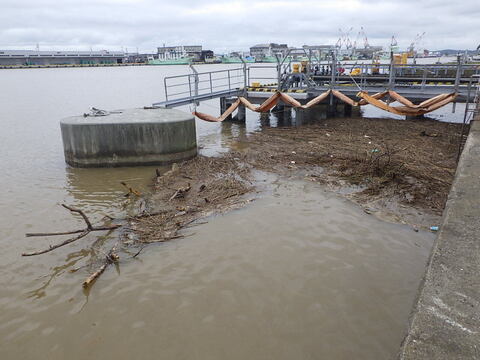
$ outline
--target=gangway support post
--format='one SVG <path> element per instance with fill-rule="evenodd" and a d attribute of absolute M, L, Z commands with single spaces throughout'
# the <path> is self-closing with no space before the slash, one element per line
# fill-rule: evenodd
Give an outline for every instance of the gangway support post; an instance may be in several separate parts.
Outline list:
<path fill-rule="evenodd" d="M 456 75 L 454 89 L 455 87 L 455 93 L 458 93 L 460 82 L 462 70 L 462 59 L 460 55 L 457 55 L 457 62 Z M 455 113 L 456 107 L 456 101 L 454 101 L 452 107 L 452 113 Z"/>
<path fill-rule="evenodd" d="M 337 70 L 336 55 L 336 50 L 332 50 L 331 55 L 332 59 L 331 66 L 331 72 L 330 89 L 333 90 L 335 89 L 336 75 Z M 334 93 L 330 93 L 329 102 L 329 107 L 328 112 L 331 113 L 335 113 L 335 100 L 333 94 Z"/>
<path fill-rule="evenodd" d="M 237 114 L 236 118 L 238 121 L 245 122 L 246 120 L 246 107 L 243 105 L 239 105 L 237 109 Z"/>
<path fill-rule="evenodd" d="M 243 56 L 239 56 L 239 57 L 243 64 L 243 74 L 244 84 L 243 89 L 245 95 L 246 91 L 248 84 L 249 86 L 247 79 L 247 63 L 244 61 Z M 230 73 L 228 73 L 229 80 L 230 82 Z"/>
<path fill-rule="evenodd" d="M 199 92 L 199 79 L 198 72 L 192 64 L 190 62 L 189 66 L 192 70 L 193 71 L 194 83 L 194 95 L 197 96 L 198 96 Z M 198 106 L 199 106 L 199 101 L 195 101 L 195 105 Z"/>
<path fill-rule="evenodd" d="M 393 51 L 391 51 L 390 56 L 390 60 L 389 77 L 388 90 L 392 90 L 394 89 L 395 75 L 395 68 Z"/>

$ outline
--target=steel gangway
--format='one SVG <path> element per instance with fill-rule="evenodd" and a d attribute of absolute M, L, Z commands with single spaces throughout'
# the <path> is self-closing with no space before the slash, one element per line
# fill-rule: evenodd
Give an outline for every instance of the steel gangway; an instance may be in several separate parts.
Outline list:
<path fill-rule="evenodd" d="M 414 99 L 423 100 L 445 92 L 454 92 L 458 94 L 457 101 L 466 102 L 473 77 L 479 71 L 479 67 L 472 64 L 464 64 L 462 59 L 458 58 L 457 63 L 447 64 L 395 64 L 392 60 L 389 64 L 367 63 L 349 65 L 349 71 L 345 75 L 339 71 L 339 66 L 334 53 L 329 60 L 322 61 L 310 55 L 306 70 L 299 73 L 292 72 L 292 64 L 299 61 L 291 58 L 277 56 L 277 63 L 244 63 L 233 66 L 226 69 L 212 71 L 200 72 L 190 64 L 191 73 L 164 77 L 164 100 L 153 103 L 153 107 L 164 107 L 168 108 L 191 104 L 198 104 L 202 101 L 218 98 L 224 98 L 249 95 L 260 98 L 264 97 L 266 91 L 297 91 L 308 92 L 312 97 L 329 89 L 338 89 L 353 99 L 359 89 L 375 92 L 386 90 L 395 90 Z M 328 75 L 318 75 L 315 69 L 327 68 Z M 250 86 L 256 82 L 264 84 L 256 88 Z M 356 72 L 355 76 L 349 75 Z"/>

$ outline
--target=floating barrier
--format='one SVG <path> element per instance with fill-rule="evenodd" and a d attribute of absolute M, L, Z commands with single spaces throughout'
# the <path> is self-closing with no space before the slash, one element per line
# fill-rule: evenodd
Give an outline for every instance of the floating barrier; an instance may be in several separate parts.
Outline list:
<path fill-rule="evenodd" d="M 288 94 L 277 91 L 260 105 L 256 106 L 243 97 L 239 97 L 223 114 L 218 117 L 195 111 L 192 114 L 200 119 L 210 122 L 222 122 L 236 110 L 238 106 L 242 105 L 255 112 L 268 112 L 280 101 L 297 108 L 307 109 L 320 103 L 324 100 L 331 94 L 346 104 L 353 106 L 360 106 L 370 104 L 376 107 L 398 115 L 412 116 L 416 116 L 425 114 L 435 110 L 453 101 L 457 97 L 457 93 L 441 94 L 416 105 L 406 98 L 394 91 L 389 90 L 371 95 L 364 91 L 360 91 L 356 96 L 362 99 L 357 102 L 337 90 L 328 90 L 309 101 L 307 104 L 303 105 L 298 101 Z M 404 106 L 392 106 L 381 100 L 388 95 L 394 101 L 400 102 Z"/>
<path fill-rule="evenodd" d="M 457 93 L 441 94 L 425 101 L 417 105 L 414 104 L 410 101 L 397 93 L 393 91 L 388 91 L 388 95 L 393 99 L 403 104 L 405 106 L 392 106 L 380 100 L 368 95 L 368 93 L 361 91 L 356 95 L 368 103 L 381 109 L 398 115 L 413 116 L 419 116 L 436 110 L 455 100 Z"/>

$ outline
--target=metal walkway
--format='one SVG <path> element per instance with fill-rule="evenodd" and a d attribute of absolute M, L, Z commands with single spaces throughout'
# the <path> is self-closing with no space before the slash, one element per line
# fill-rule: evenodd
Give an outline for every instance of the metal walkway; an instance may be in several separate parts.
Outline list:
<path fill-rule="evenodd" d="M 349 64 L 349 69 L 340 70 L 333 54 L 331 60 L 326 64 L 311 62 L 304 73 L 292 73 L 292 60 L 278 59 L 277 64 L 242 64 L 238 67 L 222 70 L 206 72 L 199 72 L 191 65 L 192 73 L 164 78 L 165 101 L 154 102 L 153 107 L 173 107 L 191 104 L 198 104 L 202 101 L 243 95 L 254 101 L 270 97 L 269 92 L 279 91 L 292 93 L 293 97 L 299 100 L 308 100 L 330 89 L 340 90 L 344 95 L 356 100 L 356 95 L 360 89 L 373 93 L 393 90 L 415 102 L 423 101 L 443 93 L 459 93 L 456 102 L 470 102 L 469 90 L 475 77 L 479 71 L 477 66 L 463 63 L 459 57 L 456 64 L 399 65 L 392 62 L 388 64 Z M 252 80 L 272 83 L 260 89 L 250 87 Z M 353 76 L 344 74 L 346 70 L 357 75 Z M 264 73 L 267 68 L 273 75 L 269 76 Z M 256 75 L 257 70 L 262 70 L 264 74 Z"/>
<path fill-rule="evenodd" d="M 221 97 L 237 96 L 241 91 L 240 89 L 245 87 L 247 83 L 246 72 L 246 66 L 241 67 L 215 71 L 205 72 L 199 72 L 191 64 L 192 73 L 183 75 L 164 77 L 164 84 L 165 100 L 153 104 L 154 107 L 173 107 L 180 106 Z"/>
<path fill-rule="evenodd" d="M 179 98 L 171 100 L 167 100 L 159 102 L 153 103 L 153 107 L 163 107 L 170 108 L 179 106 L 186 105 L 193 103 L 212 99 L 217 98 L 225 97 L 238 96 L 243 93 L 243 90 L 239 88 L 235 89 L 231 89 L 207 93 L 206 94 L 194 95 Z"/>

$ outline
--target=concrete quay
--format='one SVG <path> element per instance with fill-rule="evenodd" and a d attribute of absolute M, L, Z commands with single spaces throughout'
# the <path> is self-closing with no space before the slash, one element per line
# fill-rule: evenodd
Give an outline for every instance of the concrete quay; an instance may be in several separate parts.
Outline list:
<path fill-rule="evenodd" d="M 397 357 L 402 360 L 417 359 L 480 359 L 480 115 L 472 123 L 469 135 L 459 163 L 443 216 L 443 221 L 433 247 L 432 252 L 410 319 L 410 326 Z"/>
<path fill-rule="evenodd" d="M 68 164 L 74 167 L 108 167 L 154 165 L 163 165 L 189 159 L 197 155 L 195 119 L 192 115 L 178 110 L 158 108 L 159 109 L 133 109 L 114 112 L 104 116 L 77 116 L 64 119 L 60 122 L 64 149 L 65 159 Z"/>

